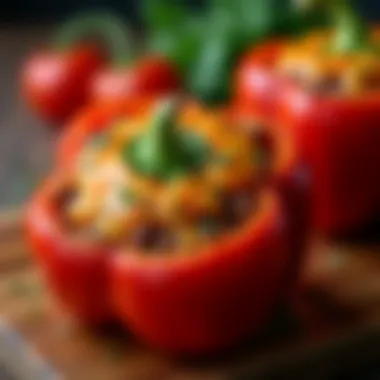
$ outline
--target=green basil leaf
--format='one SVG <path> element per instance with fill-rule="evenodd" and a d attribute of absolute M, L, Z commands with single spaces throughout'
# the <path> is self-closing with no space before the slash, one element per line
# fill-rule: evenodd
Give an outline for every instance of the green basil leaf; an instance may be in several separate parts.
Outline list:
<path fill-rule="evenodd" d="M 223 9 L 218 9 L 209 14 L 209 20 L 210 30 L 204 37 L 198 54 L 194 61 L 193 65 L 188 77 L 188 87 L 191 93 L 207 103 L 218 103 L 226 101 L 230 93 L 231 85 L 231 76 L 236 60 L 241 50 L 239 41 L 238 30 L 234 21 L 228 13 Z"/>
<path fill-rule="evenodd" d="M 158 53 L 168 58 L 180 68 L 185 75 L 192 63 L 194 58 L 197 54 L 201 45 L 204 35 L 205 26 L 202 17 L 195 15 L 189 15 L 186 21 L 181 25 L 175 28 L 169 26 L 161 29 L 149 35 L 147 43 L 147 50 L 151 52 Z"/>

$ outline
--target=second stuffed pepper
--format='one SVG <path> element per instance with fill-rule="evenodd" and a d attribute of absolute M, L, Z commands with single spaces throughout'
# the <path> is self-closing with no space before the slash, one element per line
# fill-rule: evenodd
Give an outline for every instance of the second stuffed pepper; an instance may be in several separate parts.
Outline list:
<path fill-rule="evenodd" d="M 379 85 L 380 81 L 380 66 L 378 47 L 379 33 L 364 22 L 353 10 L 347 1 L 340 0 L 318 2 L 332 17 L 334 26 L 331 30 L 317 32 L 297 40 L 282 44 L 272 51 L 271 62 L 263 70 L 268 84 L 264 83 L 265 94 L 271 93 L 271 117 L 275 117 L 279 126 L 288 127 L 311 171 L 313 216 L 315 226 L 321 231 L 330 235 L 347 235 L 369 223 L 379 215 L 380 181 L 376 165 L 380 158 L 379 153 L 380 134 L 378 124 L 380 113 Z M 241 77 L 245 77 L 265 64 L 260 53 L 252 53 L 255 58 L 245 71 L 241 71 Z M 248 107 L 254 109 L 262 99 L 257 93 L 257 87 L 261 82 L 256 82 L 249 88 L 250 100 Z M 312 1 L 304 3 L 318 3 Z"/>

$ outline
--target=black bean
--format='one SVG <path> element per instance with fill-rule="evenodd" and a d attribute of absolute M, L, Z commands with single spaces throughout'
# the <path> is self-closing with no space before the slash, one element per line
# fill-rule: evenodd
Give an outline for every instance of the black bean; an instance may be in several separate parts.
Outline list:
<path fill-rule="evenodd" d="M 63 186 L 62 188 L 58 190 L 54 197 L 54 201 L 58 207 L 59 208 L 65 209 L 73 200 L 75 198 L 76 194 L 75 190 L 71 187 L 67 186 Z"/>
<path fill-rule="evenodd" d="M 364 83 L 364 88 L 370 90 L 380 90 L 380 75 L 369 75 L 363 79 Z"/>
<path fill-rule="evenodd" d="M 266 150 L 269 154 L 273 148 L 273 138 L 270 131 L 266 125 L 255 120 L 246 120 L 242 126 L 242 128 L 245 132 L 249 139 L 255 149 L 259 149 Z"/>
<path fill-rule="evenodd" d="M 214 236 L 220 233 L 221 227 L 221 222 L 215 218 L 205 217 L 200 221 L 199 226 L 199 233 L 204 236 Z"/>
<path fill-rule="evenodd" d="M 176 238 L 174 232 L 167 227 L 155 223 L 151 223 L 139 227 L 132 233 L 131 240 L 132 244 L 142 249 L 155 250 L 159 250 L 170 249 L 174 247 L 176 243 Z"/>
<path fill-rule="evenodd" d="M 250 191 L 245 190 L 229 193 L 224 196 L 221 214 L 221 218 L 223 223 L 226 227 L 231 227 L 235 226 L 240 223 L 244 220 L 253 212 L 254 208 L 254 202 L 252 194 Z"/>
<path fill-rule="evenodd" d="M 314 93 L 318 95 L 335 95 L 340 93 L 344 90 L 342 78 L 337 75 L 333 75 L 335 76 L 327 76 L 310 85 L 310 90 Z"/>

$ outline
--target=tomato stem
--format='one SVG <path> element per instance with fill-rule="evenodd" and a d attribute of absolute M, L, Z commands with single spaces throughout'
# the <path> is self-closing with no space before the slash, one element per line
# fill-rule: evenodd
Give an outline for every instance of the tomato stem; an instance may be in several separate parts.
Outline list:
<path fill-rule="evenodd" d="M 78 14 L 63 24 L 54 38 L 53 45 L 61 50 L 67 50 L 71 48 L 84 40 L 92 38 L 100 38 L 105 45 L 109 53 L 111 61 L 114 65 L 125 65 L 132 59 L 132 45 L 129 31 L 124 21 L 116 15 L 111 13 L 97 12 L 92 13 Z"/>

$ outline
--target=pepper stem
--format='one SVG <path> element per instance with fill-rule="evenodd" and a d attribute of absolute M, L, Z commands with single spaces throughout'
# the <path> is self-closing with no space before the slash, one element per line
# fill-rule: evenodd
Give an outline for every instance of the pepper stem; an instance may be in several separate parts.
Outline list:
<path fill-rule="evenodd" d="M 131 59 L 132 54 L 131 47 L 132 45 L 129 31 L 124 21 L 119 17 L 113 13 L 93 12 L 92 13 L 78 14 L 63 24 L 54 38 L 53 45 L 62 50 L 66 50 L 84 40 L 93 37 L 99 37 L 103 41 L 107 48 L 112 62 L 116 65 L 128 63 Z"/>
<path fill-rule="evenodd" d="M 335 34 L 334 32 L 332 47 L 334 52 L 344 54 L 368 48 L 370 44 L 369 33 L 369 29 L 366 23 L 354 10 L 347 0 L 329 0 L 331 4 L 330 7 L 335 26 Z"/>
<path fill-rule="evenodd" d="M 191 171 L 197 170 L 203 163 L 205 159 L 206 148 L 203 140 L 179 130 L 176 123 L 179 106 L 178 101 L 172 99 L 166 100 L 159 104 L 151 122 L 146 131 L 125 148 L 124 155 L 127 162 L 133 169 L 142 174 L 162 180 L 169 179 L 184 175 Z"/>

